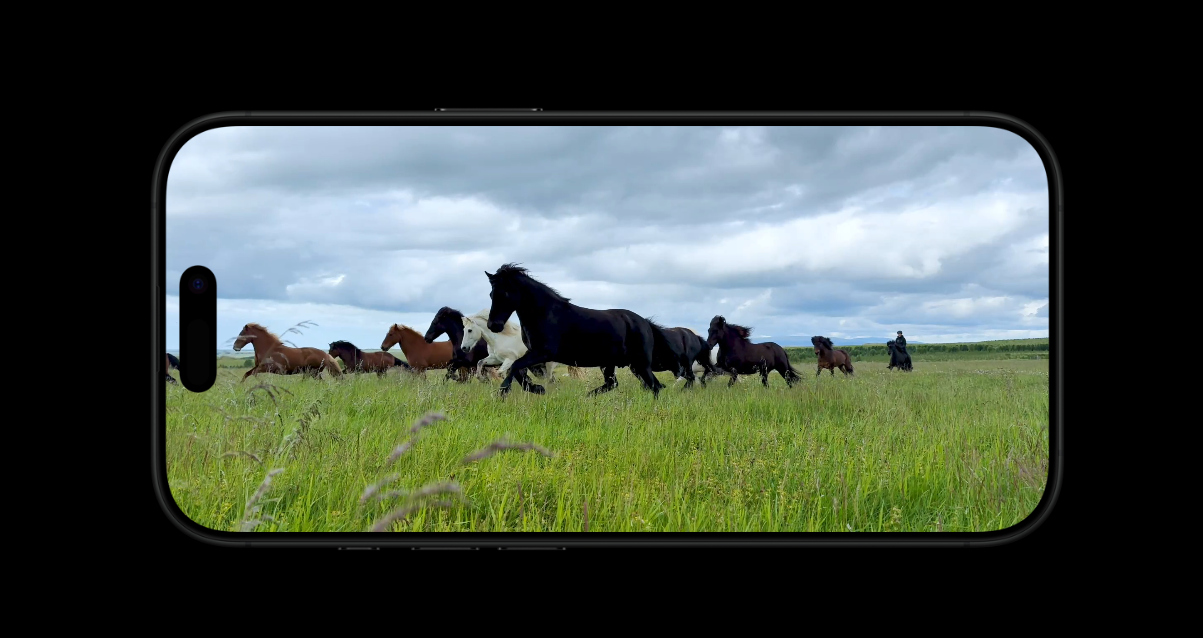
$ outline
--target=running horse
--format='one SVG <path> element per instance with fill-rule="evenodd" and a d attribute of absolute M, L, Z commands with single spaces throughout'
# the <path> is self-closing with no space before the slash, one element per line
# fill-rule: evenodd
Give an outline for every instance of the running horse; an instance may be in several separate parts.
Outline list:
<path fill-rule="evenodd" d="M 174 369 L 178 370 L 180 364 L 179 359 L 169 353 L 165 353 L 166 362 L 165 367 L 166 380 L 173 384 L 177 384 L 177 381 L 170 375 L 169 370 Z"/>
<path fill-rule="evenodd" d="M 529 333 L 530 345 L 527 351 L 513 363 L 500 387 L 501 395 L 507 394 L 515 377 L 523 389 L 534 394 L 544 394 L 546 389 L 528 380 L 527 369 L 536 364 L 553 362 L 569 366 L 602 368 L 604 384 L 588 393 L 592 395 L 613 390 L 617 386 L 616 367 L 628 367 L 656 398 L 662 385 L 652 373 L 655 329 L 647 319 L 627 309 L 594 310 L 575 305 L 552 288 L 530 276 L 526 269 L 514 264 L 504 264 L 494 273 L 485 272 L 491 287 L 487 329 L 500 334 L 511 316 L 516 314 L 521 325 Z"/>
<path fill-rule="evenodd" d="M 392 347 L 399 344 L 412 370 L 416 372 L 423 372 L 428 369 L 440 369 L 447 368 L 453 360 L 455 344 L 449 341 L 443 341 L 432 343 L 427 343 L 422 335 L 408 326 L 400 324 L 392 324 L 381 345 L 381 350 L 386 352 Z M 470 368 L 460 368 L 462 376 L 470 374 Z"/>
<path fill-rule="evenodd" d="M 411 368 L 408 364 L 388 352 L 380 352 L 366 353 L 349 342 L 340 340 L 330 344 L 328 353 L 344 362 L 345 372 L 376 372 L 378 376 L 383 376 L 390 368 L 397 367 L 405 369 Z"/>
<path fill-rule="evenodd" d="M 905 347 L 898 344 L 896 340 L 891 340 L 886 343 L 890 358 L 890 361 L 887 369 L 891 370 L 896 367 L 902 370 L 909 372 L 913 370 L 910 356 Z"/>
<path fill-rule="evenodd" d="M 233 350 L 237 352 L 250 343 L 254 352 L 254 366 L 243 375 L 240 383 L 253 374 L 268 373 L 287 375 L 304 374 L 317 378 L 324 371 L 333 377 L 341 376 L 341 371 L 335 359 L 327 352 L 319 348 L 307 347 L 285 347 L 281 339 L 258 323 L 248 323 L 243 328 L 233 345 Z"/>
<path fill-rule="evenodd" d="M 811 339 L 818 361 L 816 376 L 820 376 L 823 369 L 828 369 L 834 377 L 834 369 L 838 367 L 847 376 L 854 373 L 850 355 L 843 349 L 834 349 L 832 342 L 825 336 L 815 336 Z"/>
<path fill-rule="evenodd" d="M 766 342 L 758 344 L 750 342 L 751 328 L 727 322 L 724 316 L 719 315 L 712 318 L 706 343 L 707 347 L 719 346 L 718 367 L 731 373 L 728 388 L 735 384 L 739 375 L 759 373 L 764 386 L 768 388 L 768 374 L 771 369 L 777 371 L 791 388 L 794 382 L 802 378 L 789 362 L 787 354 L 781 346 L 773 342 Z"/>
<path fill-rule="evenodd" d="M 655 331 L 652 372 L 672 372 L 677 380 L 686 379 L 685 389 L 691 388 L 696 378 L 704 388 L 707 376 L 718 374 L 710 362 L 710 349 L 702 337 L 688 328 L 680 327 L 669 328 L 659 325 L 654 320 L 648 319 Z M 694 365 L 701 365 L 703 372 L 701 378 L 695 377 Z"/>

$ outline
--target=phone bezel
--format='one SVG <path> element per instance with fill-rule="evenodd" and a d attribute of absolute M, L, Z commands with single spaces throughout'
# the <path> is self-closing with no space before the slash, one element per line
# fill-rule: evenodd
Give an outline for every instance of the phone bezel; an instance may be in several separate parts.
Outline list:
<path fill-rule="evenodd" d="M 1011 543 L 1032 533 L 1047 517 L 1059 495 L 1062 483 L 1062 396 L 1063 214 L 1062 172 L 1050 144 L 1035 128 L 1012 116 L 986 111 L 858 111 L 854 112 L 654 111 L 451 111 L 436 109 L 428 111 L 309 111 L 244 111 L 216 113 L 187 122 L 166 142 L 156 162 L 152 181 L 152 362 L 152 476 L 156 497 L 165 514 L 182 533 L 201 542 L 224 547 L 314 547 L 348 549 L 387 548 L 515 548 L 720 546 L 725 547 L 986 547 Z M 237 125 L 282 126 L 448 125 L 462 125 L 874 125 L 935 125 L 986 126 L 1010 131 L 1030 143 L 1043 162 L 1049 184 L 1050 282 L 1049 321 L 1050 382 L 1049 475 L 1040 501 L 1028 518 L 1002 531 L 969 533 L 943 532 L 778 533 L 768 532 L 724 533 L 618 532 L 570 533 L 420 533 L 224 532 L 206 528 L 188 518 L 177 506 L 168 488 L 165 452 L 166 389 L 161 378 L 166 331 L 165 280 L 165 197 L 167 176 L 174 157 L 188 140 L 209 129 Z"/>

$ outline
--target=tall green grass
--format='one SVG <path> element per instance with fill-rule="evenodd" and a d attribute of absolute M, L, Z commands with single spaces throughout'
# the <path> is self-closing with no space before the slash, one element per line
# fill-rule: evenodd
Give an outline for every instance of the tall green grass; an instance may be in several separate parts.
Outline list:
<path fill-rule="evenodd" d="M 857 361 L 855 377 L 816 375 L 811 361 L 796 364 L 805 380 L 791 389 L 773 372 L 767 390 L 757 377 L 743 377 L 731 388 L 724 376 L 687 391 L 667 373 L 656 375 L 668 386 L 655 401 L 628 370 L 619 370 L 619 389 L 593 398 L 585 393 L 603 382 L 596 368 L 581 382 L 561 375 L 544 396 L 529 395 L 515 383 L 507 398 L 498 398 L 498 382 L 446 382 L 440 370 L 418 375 L 397 370 L 382 379 L 370 374 L 318 380 L 297 376 L 257 375 L 239 384 L 243 369 L 220 368 L 216 386 L 201 395 L 168 384 L 166 452 L 170 491 L 183 512 L 199 524 L 217 530 L 353 532 L 380 526 L 395 531 L 447 532 L 580 531 L 993 531 L 1012 526 L 1028 516 L 1043 495 L 1048 467 L 1049 389 L 1047 360 L 919 361 L 913 374 L 886 370 L 884 363 Z M 532 443 L 549 452 L 507 451 L 466 463 L 465 458 L 503 438 L 513 443 Z M 414 434 L 410 426 L 431 411 L 446 415 Z M 427 498 L 404 492 L 425 486 L 448 488 Z M 396 478 L 365 499 L 365 490 L 393 474 Z M 406 442 L 410 444 L 390 464 L 389 455 Z M 264 487 L 266 474 L 281 469 Z"/>

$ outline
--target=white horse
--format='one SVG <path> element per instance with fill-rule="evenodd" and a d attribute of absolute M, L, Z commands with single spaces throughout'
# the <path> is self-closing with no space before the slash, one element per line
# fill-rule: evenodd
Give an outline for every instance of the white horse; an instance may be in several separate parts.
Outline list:
<path fill-rule="evenodd" d="M 712 366 L 716 366 L 717 364 L 719 349 L 719 345 L 717 344 L 711 349 L 710 356 L 710 362 Z M 696 377 L 702 377 L 705 372 L 705 368 L 700 364 L 695 361 L 692 365 Z M 691 328 L 689 330 L 696 335 L 704 339 L 706 338 L 696 331 Z M 684 377 L 678 377 L 675 381 L 680 381 Z"/>
<path fill-rule="evenodd" d="M 515 361 L 526 353 L 527 348 L 523 342 L 519 325 L 511 320 L 507 322 L 500 333 L 494 333 L 486 326 L 490 309 L 485 309 L 475 315 L 462 317 L 464 332 L 461 347 L 466 350 L 471 350 L 482 337 L 486 341 L 489 356 L 477 363 L 477 372 L 478 376 L 484 365 L 501 364 L 497 372 L 503 379 Z M 546 371 L 546 379 L 550 382 L 554 382 L 555 378 L 553 373 L 556 363 L 549 361 L 544 364 Z"/>

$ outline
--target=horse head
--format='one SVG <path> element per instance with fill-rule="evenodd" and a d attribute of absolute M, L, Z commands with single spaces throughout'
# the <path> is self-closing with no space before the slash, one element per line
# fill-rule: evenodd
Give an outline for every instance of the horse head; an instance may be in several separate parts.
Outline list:
<path fill-rule="evenodd" d="M 236 352 L 240 351 L 245 345 L 252 342 L 255 337 L 255 333 L 251 328 L 250 324 L 246 324 L 239 334 L 233 345 L 233 350 Z"/>
<path fill-rule="evenodd" d="M 490 295 L 491 303 L 487 327 L 490 331 L 497 333 L 501 331 L 511 315 L 517 308 L 518 298 L 516 291 L 511 290 L 510 282 L 508 278 L 489 273 L 485 272 L 489 280 L 491 288 Z"/>
<path fill-rule="evenodd" d="M 722 315 L 713 317 L 710 323 L 707 340 L 707 346 L 712 348 L 719 344 L 720 340 L 726 335 L 726 320 Z"/>
<path fill-rule="evenodd" d="M 464 316 L 460 318 L 464 329 L 463 338 L 460 347 L 464 352 L 470 352 L 475 346 L 482 336 L 481 331 L 481 327 L 476 319 Z"/>
<path fill-rule="evenodd" d="M 436 314 L 429 328 L 424 337 L 426 343 L 431 344 L 437 338 L 448 330 L 444 324 L 450 313 L 455 311 L 448 307 L 442 307 Z"/>
<path fill-rule="evenodd" d="M 381 346 L 381 350 L 387 352 L 392 347 L 401 341 L 401 326 L 398 324 L 393 324 L 390 328 Z"/>

